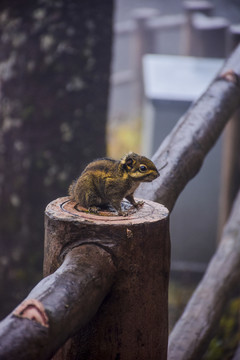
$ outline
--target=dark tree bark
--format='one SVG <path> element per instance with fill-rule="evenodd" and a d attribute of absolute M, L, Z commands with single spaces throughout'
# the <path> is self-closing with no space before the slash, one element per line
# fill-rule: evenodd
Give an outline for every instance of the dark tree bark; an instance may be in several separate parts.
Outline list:
<path fill-rule="evenodd" d="M 113 0 L 104 1 L 70 0 L 65 1 L 17 0 L 0 2 L 0 25 L 1 29 L 0 44 L 0 200 L 0 288 L 1 295 L 0 316 L 16 304 L 15 293 L 18 299 L 24 295 L 20 290 L 32 285 L 39 279 L 42 260 L 43 212 L 47 203 L 54 198 L 67 194 L 67 187 L 91 159 L 105 155 L 105 132 L 111 49 Z"/>

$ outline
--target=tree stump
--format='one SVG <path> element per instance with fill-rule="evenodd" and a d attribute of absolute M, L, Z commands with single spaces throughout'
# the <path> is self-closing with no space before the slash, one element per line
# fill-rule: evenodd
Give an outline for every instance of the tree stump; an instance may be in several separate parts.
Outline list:
<path fill-rule="evenodd" d="M 89 213 L 77 206 L 75 202 L 70 201 L 68 197 L 63 197 L 52 202 L 46 207 L 45 228 L 45 243 L 44 276 L 48 275 L 55 271 L 61 264 L 66 254 L 74 248 L 84 245 L 92 245 L 95 250 L 98 246 L 110 254 L 116 268 L 116 278 L 110 292 L 106 297 L 98 312 L 93 319 L 62 347 L 55 356 L 55 360 L 77 359 L 98 360 L 115 360 L 119 359 L 128 360 L 136 359 L 141 360 L 167 360 L 168 319 L 168 286 L 170 259 L 169 224 L 168 211 L 164 206 L 147 200 L 139 210 L 132 209 L 125 201 L 125 208 L 129 208 L 129 215 L 125 217 L 118 216 L 110 212 L 103 212 L 98 215 Z M 93 263 L 86 266 L 94 266 Z"/>

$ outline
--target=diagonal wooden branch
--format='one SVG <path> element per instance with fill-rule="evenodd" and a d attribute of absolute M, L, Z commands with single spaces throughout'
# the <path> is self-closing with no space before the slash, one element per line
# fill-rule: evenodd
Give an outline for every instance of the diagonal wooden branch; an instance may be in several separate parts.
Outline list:
<path fill-rule="evenodd" d="M 161 175 L 158 179 L 151 183 L 143 183 L 136 192 L 136 196 L 147 199 L 158 201 L 163 204 L 171 211 L 179 195 L 189 180 L 193 178 L 200 169 L 206 155 L 213 146 L 221 133 L 225 125 L 232 115 L 240 105 L 240 44 L 224 65 L 220 73 L 201 97 L 196 101 L 185 115 L 181 118 L 154 155 L 153 160 L 160 169 L 167 161 L 167 166 L 161 171 Z"/>
<path fill-rule="evenodd" d="M 59 347 L 80 328 L 88 323 L 95 314 L 109 290 L 113 282 L 115 274 L 115 268 L 109 254 L 98 246 L 90 245 L 82 245 L 71 250 L 67 255 L 63 263 L 57 271 L 45 278 L 34 288 L 26 299 L 8 316 L 0 323 L 0 360 L 23 359 L 34 359 L 43 360 L 50 359 Z"/>
<path fill-rule="evenodd" d="M 169 347 L 168 360 L 191 360 L 200 359 L 205 351 L 214 333 L 214 331 L 222 313 L 224 306 L 230 295 L 232 288 L 239 283 L 240 273 L 240 190 L 235 201 L 234 206 L 229 219 L 225 226 L 221 242 L 215 254 L 212 259 L 204 276 L 197 289 L 190 300 L 183 314 L 175 326 L 169 338 Z"/>

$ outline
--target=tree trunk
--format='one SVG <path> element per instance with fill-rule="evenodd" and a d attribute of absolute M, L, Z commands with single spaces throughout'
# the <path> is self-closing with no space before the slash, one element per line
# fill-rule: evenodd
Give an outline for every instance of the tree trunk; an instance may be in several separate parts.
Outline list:
<path fill-rule="evenodd" d="M 84 166 L 92 159 L 105 155 L 105 132 L 111 49 L 113 0 L 104 1 L 70 0 L 64 1 L 15 0 L 0 2 L 0 23 L 1 27 L 0 48 L 0 177 L 0 235 L 1 239 L 0 254 L 1 271 L 0 275 L 1 293 L 0 310 L 2 315 L 16 304 L 15 296 L 22 298 L 26 290 L 40 278 L 42 259 L 43 222 L 42 215 L 47 203 L 58 196 L 67 194 L 67 189 L 72 180 L 78 176 Z"/>
<path fill-rule="evenodd" d="M 44 272 L 45 276 L 51 273 L 60 265 L 65 255 L 74 248 L 86 244 L 103 249 L 110 254 L 117 269 L 116 280 L 111 292 L 104 302 L 96 317 L 69 341 L 58 353 L 54 358 L 55 360 L 78 359 L 99 360 L 110 359 L 166 360 L 167 356 L 168 321 L 168 284 L 170 253 L 168 222 L 168 210 L 162 206 L 147 200 L 143 207 L 137 211 L 133 210 L 128 217 L 94 215 L 80 211 L 74 207 L 75 203 L 66 198 L 61 198 L 49 204 L 46 210 L 46 226 Z"/>

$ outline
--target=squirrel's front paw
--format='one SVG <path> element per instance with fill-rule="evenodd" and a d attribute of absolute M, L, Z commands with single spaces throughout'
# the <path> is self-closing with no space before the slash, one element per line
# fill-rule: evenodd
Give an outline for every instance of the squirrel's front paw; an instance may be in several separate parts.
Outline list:
<path fill-rule="evenodd" d="M 125 217 L 129 215 L 128 212 L 129 211 L 124 211 L 120 210 L 122 211 L 118 211 L 118 215 L 120 216 L 124 216 Z"/>
<path fill-rule="evenodd" d="M 101 208 L 99 208 L 95 206 L 92 206 L 88 208 L 89 213 L 98 214 L 100 209 Z"/>
<path fill-rule="evenodd" d="M 133 205 L 138 209 L 144 205 L 144 201 L 140 201 L 136 202 L 136 205 Z"/>

